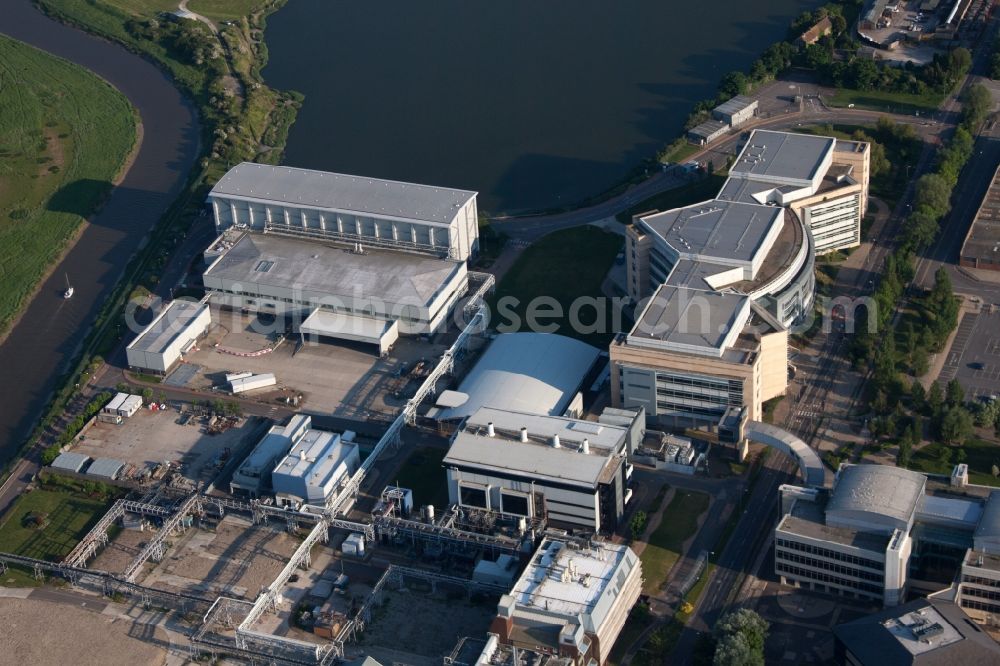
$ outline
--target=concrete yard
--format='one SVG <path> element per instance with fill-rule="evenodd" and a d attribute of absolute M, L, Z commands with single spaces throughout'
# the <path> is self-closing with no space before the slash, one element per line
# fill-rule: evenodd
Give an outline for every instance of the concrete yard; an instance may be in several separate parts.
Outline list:
<path fill-rule="evenodd" d="M 395 377 L 400 365 L 405 363 L 410 368 L 422 358 L 437 359 L 446 347 L 410 338 L 400 338 L 387 359 L 380 359 L 373 346 L 334 341 L 307 343 L 296 351 L 297 338 L 290 338 L 272 351 L 255 356 L 237 355 L 258 352 L 273 347 L 278 333 L 257 319 L 225 311 L 213 311 L 213 327 L 197 351 L 188 354 L 186 359 L 188 366 L 198 366 L 197 373 L 185 383 L 188 388 L 228 390 L 224 377 L 227 372 L 250 371 L 256 373 L 274 373 L 279 388 L 251 391 L 243 396 L 271 402 L 288 395 L 302 394 L 304 401 L 301 405 L 311 411 L 349 418 L 365 418 L 372 414 L 394 414 L 405 399 L 391 396 L 396 390 L 406 390 L 407 377 Z"/>
<path fill-rule="evenodd" d="M 147 526 L 144 531 L 129 529 L 124 529 L 120 531 L 88 566 L 94 569 L 116 573 L 122 573 L 142 550 L 146 544 L 156 533 L 156 527 Z"/>
<path fill-rule="evenodd" d="M 139 632 L 131 621 L 116 614 L 102 614 L 73 605 L 28 599 L 4 598 L 0 604 L 0 626 L 4 627 L 2 662 L 9 664 L 72 664 L 76 666 L 138 666 L 164 664 L 167 653 L 152 641 L 165 644 L 168 636 L 161 630 L 143 626 Z M 138 634 L 143 636 L 142 640 L 132 637 Z M 154 635 L 146 637 L 147 630 Z"/>
<path fill-rule="evenodd" d="M 175 539 L 162 562 L 146 564 L 145 569 L 148 573 L 137 580 L 143 584 L 161 589 L 211 596 L 221 595 L 238 598 L 254 599 L 262 587 L 271 584 L 301 541 L 285 531 L 283 523 L 255 526 L 247 519 L 229 513 L 218 525 L 215 531 L 196 528 L 188 529 L 179 539 Z"/>
<path fill-rule="evenodd" d="M 218 471 L 211 463 L 219 458 L 228 447 L 234 456 L 244 440 L 254 432 L 257 421 L 241 419 L 239 426 L 216 435 L 208 435 L 201 419 L 191 419 L 184 425 L 179 425 L 180 413 L 175 409 L 156 411 L 142 409 L 119 425 L 96 421 L 83 435 L 72 451 L 93 457 L 106 457 L 124 460 L 137 468 L 152 467 L 168 461 L 180 463 L 182 473 L 189 479 L 195 480 L 211 478 Z"/>
<path fill-rule="evenodd" d="M 440 666 L 442 657 L 450 653 L 460 638 L 466 636 L 484 636 L 496 612 L 497 597 L 488 597 L 478 602 L 469 602 L 461 592 L 452 599 L 442 594 L 432 595 L 411 585 L 409 589 L 398 591 L 384 591 L 384 604 L 375 610 L 373 620 L 364 631 L 357 645 L 351 647 L 348 651 L 370 655 L 382 663 L 404 663 L 416 666 Z M 420 613 L 412 612 L 418 608 Z"/>

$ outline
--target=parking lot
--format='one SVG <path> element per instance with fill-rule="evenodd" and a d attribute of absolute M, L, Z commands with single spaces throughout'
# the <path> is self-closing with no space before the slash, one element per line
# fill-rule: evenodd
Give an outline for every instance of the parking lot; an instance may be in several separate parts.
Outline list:
<path fill-rule="evenodd" d="M 185 417 L 175 408 L 155 412 L 144 407 L 119 425 L 96 421 L 80 438 L 73 451 L 96 458 L 105 457 L 123 460 L 139 470 L 150 469 L 169 461 L 187 478 L 196 481 L 213 477 L 226 454 L 237 455 L 241 448 L 249 444 L 249 438 L 257 426 L 257 420 L 239 419 L 236 426 L 210 436 L 205 419 Z"/>
<path fill-rule="evenodd" d="M 963 317 L 949 351 L 946 362 L 938 378 L 938 382 L 945 383 L 956 377 L 965 389 L 967 398 L 972 399 L 1000 395 L 1000 312 L 980 313 L 968 313 Z"/>
<path fill-rule="evenodd" d="M 258 324 L 256 318 L 225 312 L 220 315 L 213 311 L 213 327 L 197 351 L 187 354 L 186 363 L 167 378 L 167 383 L 175 383 L 174 377 L 179 374 L 187 388 L 227 390 L 224 374 L 232 372 L 274 373 L 278 384 L 277 389 L 261 389 L 244 395 L 268 402 L 282 400 L 285 396 L 302 395 L 300 406 L 313 412 L 349 418 L 366 418 L 373 414 L 394 414 L 405 400 L 409 374 L 400 375 L 400 369 L 411 370 L 422 358 L 437 359 L 445 348 L 418 339 L 400 338 L 387 358 L 380 360 L 373 346 L 339 341 L 312 342 L 298 347 L 296 338 L 291 337 L 275 347 L 277 334 Z"/>

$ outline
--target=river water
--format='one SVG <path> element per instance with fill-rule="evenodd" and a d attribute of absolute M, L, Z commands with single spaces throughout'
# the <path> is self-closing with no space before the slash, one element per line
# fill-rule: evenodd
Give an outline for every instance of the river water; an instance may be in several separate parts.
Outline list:
<path fill-rule="evenodd" d="M 721 75 L 734 69 L 745 69 L 770 44 L 784 37 L 791 19 L 819 2 L 796 0 L 613 0 L 292 0 L 269 19 L 265 37 L 271 59 L 263 74 L 271 86 L 303 92 L 307 99 L 290 135 L 284 162 L 290 165 L 479 190 L 481 210 L 493 212 L 546 208 L 571 204 L 609 188 L 678 133 L 694 102 L 713 95 Z"/>
<path fill-rule="evenodd" d="M 15 454 L 38 417 L 61 372 L 74 357 L 88 329 L 141 242 L 181 190 L 196 156 L 199 130 L 194 112 L 168 78 L 154 64 L 115 45 L 44 17 L 28 0 L 4 0 L 0 17 L 0 32 L 79 64 L 101 76 L 128 97 L 139 112 L 144 128 L 144 138 L 130 170 L 99 213 L 84 227 L 76 244 L 44 283 L 0 348 L 0 463 Z M 66 273 L 70 276 L 76 292 L 71 300 L 62 299 Z"/>

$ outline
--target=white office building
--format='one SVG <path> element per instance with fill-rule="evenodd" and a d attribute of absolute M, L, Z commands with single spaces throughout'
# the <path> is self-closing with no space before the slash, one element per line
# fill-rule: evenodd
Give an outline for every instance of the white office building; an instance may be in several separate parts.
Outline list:
<path fill-rule="evenodd" d="M 303 504 L 323 505 L 344 480 L 349 478 L 360 467 L 360 457 L 358 447 L 353 441 L 353 434 L 341 434 L 311 429 L 311 418 L 306 415 L 296 415 L 285 429 L 291 429 L 294 443 L 289 451 L 275 467 L 270 475 L 277 505 L 297 507 Z"/>
<path fill-rule="evenodd" d="M 177 299 L 170 302 L 138 335 L 126 348 L 126 356 L 129 367 L 158 374 L 166 374 L 176 366 L 187 352 L 206 334 L 211 324 L 211 315 L 206 301 L 197 302 L 183 299 Z"/>
<path fill-rule="evenodd" d="M 638 600 L 642 586 L 641 561 L 628 546 L 594 541 L 586 542 L 564 541 L 547 538 L 542 541 L 526 568 L 509 593 L 500 598 L 497 615 L 489 629 L 502 644 L 568 659 L 575 664 L 605 664 L 634 604 Z"/>

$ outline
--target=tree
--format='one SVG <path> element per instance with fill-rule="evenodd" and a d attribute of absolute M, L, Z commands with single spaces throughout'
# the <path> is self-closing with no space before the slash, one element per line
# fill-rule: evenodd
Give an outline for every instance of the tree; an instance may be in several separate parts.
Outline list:
<path fill-rule="evenodd" d="M 1000 467 L 999 467 L 995 464 L 993 464 L 991 468 L 991 474 L 996 478 L 1000 477 Z"/>
<path fill-rule="evenodd" d="M 960 407 L 964 402 L 964 391 L 961 385 L 957 379 L 951 379 L 946 386 L 946 403 L 948 407 Z"/>
<path fill-rule="evenodd" d="M 932 417 L 936 417 L 941 411 L 944 401 L 941 388 L 937 381 L 934 381 L 931 385 L 927 398 L 927 405 L 929 413 Z"/>
<path fill-rule="evenodd" d="M 968 128 L 973 131 L 978 130 L 978 126 L 983 122 L 990 111 L 992 107 L 992 98 L 988 89 L 981 84 L 975 84 L 968 88 L 962 98 L 962 123 Z"/>
<path fill-rule="evenodd" d="M 912 454 L 912 445 L 908 439 L 906 438 L 900 441 L 896 463 L 899 468 L 908 468 L 909 466 Z"/>
<path fill-rule="evenodd" d="M 927 173 L 920 177 L 916 184 L 916 194 L 914 203 L 915 209 L 925 207 L 934 212 L 939 216 L 945 214 L 948 210 L 952 187 L 942 176 L 935 173 Z"/>
<path fill-rule="evenodd" d="M 972 418 L 968 411 L 961 407 L 950 407 L 944 413 L 941 419 L 940 428 L 940 434 L 943 441 L 948 444 L 958 444 L 966 440 L 972 433 Z"/>
<path fill-rule="evenodd" d="M 647 513 L 639 509 L 633 516 L 629 524 L 631 534 L 633 539 L 639 538 L 645 530 L 648 519 Z"/>
<path fill-rule="evenodd" d="M 153 391 L 150 387 L 146 387 L 142 389 L 141 394 L 144 400 L 147 404 L 151 399 L 153 395 Z"/>
<path fill-rule="evenodd" d="M 926 392 L 923 386 L 918 379 L 915 379 L 911 385 L 910 394 L 914 410 L 921 411 L 925 405 L 926 397 Z"/>
<path fill-rule="evenodd" d="M 752 610 L 742 608 L 729 613 L 719 620 L 714 629 L 718 642 L 713 662 L 717 666 L 757 665 L 764 666 L 764 646 L 768 633 L 769 625 L 762 617 Z"/>
<path fill-rule="evenodd" d="M 916 377 L 920 377 L 926 374 L 929 369 L 929 358 L 926 348 L 921 346 L 915 349 L 911 356 L 911 370 L 915 378 Z"/>
<path fill-rule="evenodd" d="M 722 79 L 719 85 L 719 89 L 720 93 L 728 97 L 745 94 L 749 88 L 749 83 L 746 75 L 739 71 L 734 71 L 726 74 Z"/>

